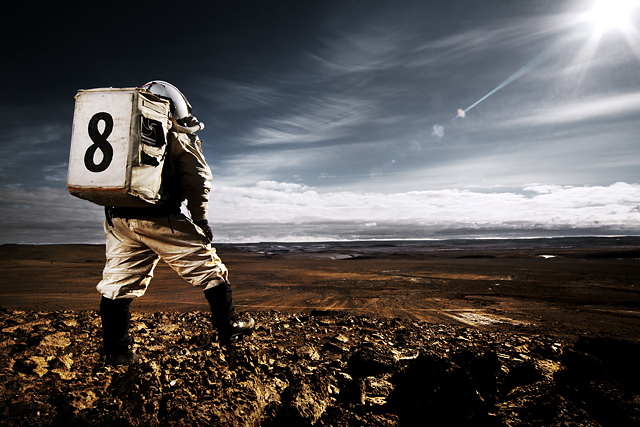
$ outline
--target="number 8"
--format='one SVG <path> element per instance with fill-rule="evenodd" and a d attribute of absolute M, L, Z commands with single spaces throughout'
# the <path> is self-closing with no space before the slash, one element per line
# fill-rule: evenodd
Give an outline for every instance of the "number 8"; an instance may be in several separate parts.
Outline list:
<path fill-rule="evenodd" d="M 87 150 L 84 157 L 84 162 L 87 169 L 92 172 L 101 172 L 107 169 L 113 158 L 113 148 L 107 140 L 113 129 L 113 118 L 109 113 L 103 112 L 98 112 L 90 120 L 88 126 L 88 133 L 93 143 Z M 98 148 L 102 151 L 103 157 L 102 161 L 96 165 L 94 161 L 94 157 L 95 153 Z M 104 133 L 99 133 L 98 124 L 101 120 L 105 122 Z"/>

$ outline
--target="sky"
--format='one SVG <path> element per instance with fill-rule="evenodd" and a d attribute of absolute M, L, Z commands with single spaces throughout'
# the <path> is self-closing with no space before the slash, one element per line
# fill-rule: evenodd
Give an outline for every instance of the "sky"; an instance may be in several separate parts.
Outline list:
<path fill-rule="evenodd" d="M 38 7 L 25 1 L 4 15 L 1 31 L 5 47 L 0 74 L 6 85 L 0 98 L 0 243 L 103 243 L 103 208 L 68 194 L 66 184 L 76 91 L 106 87 L 137 87 L 156 79 L 173 83 L 189 98 L 195 116 L 207 126 L 198 133 L 214 177 L 209 218 L 217 243 L 472 237 L 528 237 L 570 235 L 640 235 L 640 0 L 569 0 L 271 1 L 197 2 L 48 2 Z"/>

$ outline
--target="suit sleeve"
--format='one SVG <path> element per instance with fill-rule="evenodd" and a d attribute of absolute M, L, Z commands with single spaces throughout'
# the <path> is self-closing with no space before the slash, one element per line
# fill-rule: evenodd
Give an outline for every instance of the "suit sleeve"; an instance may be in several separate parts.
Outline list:
<path fill-rule="evenodd" d="M 171 145 L 170 154 L 170 160 L 174 167 L 176 175 L 180 180 L 182 192 L 182 198 L 187 200 L 187 207 L 194 221 L 207 220 L 209 195 L 211 187 L 212 174 L 199 147 L 197 136 L 190 134 L 170 132 L 168 140 Z"/>

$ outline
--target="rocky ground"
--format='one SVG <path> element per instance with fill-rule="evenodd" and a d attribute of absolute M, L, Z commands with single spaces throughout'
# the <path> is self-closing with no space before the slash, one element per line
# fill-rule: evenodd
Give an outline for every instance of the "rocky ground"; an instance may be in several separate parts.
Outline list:
<path fill-rule="evenodd" d="M 129 367 L 105 368 L 100 359 L 100 320 L 97 311 L 23 311 L 2 309 L 0 315 L 0 426 L 73 425 L 165 426 L 178 425 L 251 426 L 441 426 L 640 426 L 640 345 L 636 342 L 597 336 L 551 336 L 437 324 L 405 319 L 366 317 L 322 311 L 300 314 L 272 311 L 252 313 L 259 325 L 254 334 L 239 345 L 234 358 L 227 356 L 211 338 L 208 316 L 203 311 L 134 313 L 132 330 L 141 359 Z"/>

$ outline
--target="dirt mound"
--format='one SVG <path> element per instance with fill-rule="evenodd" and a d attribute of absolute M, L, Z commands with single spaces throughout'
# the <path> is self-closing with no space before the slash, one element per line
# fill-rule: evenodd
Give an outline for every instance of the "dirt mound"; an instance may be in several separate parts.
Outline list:
<path fill-rule="evenodd" d="M 366 317 L 315 312 L 308 314 L 287 314 L 273 311 L 252 313 L 259 325 L 254 335 L 238 346 L 234 359 L 226 356 L 211 338 L 208 315 L 200 312 L 162 312 L 133 315 L 132 330 L 142 360 L 128 367 L 104 368 L 98 353 L 101 339 L 99 315 L 94 311 L 23 312 L 0 311 L 1 338 L 0 347 L 0 424 L 8 426 L 79 425 L 161 426 L 182 425 L 261 426 L 391 426 L 438 425 L 508 426 L 529 425 L 631 426 L 640 424 L 640 377 L 638 369 L 640 345 L 603 338 L 580 338 L 574 342 L 548 335 L 518 335 L 395 319 Z"/>

